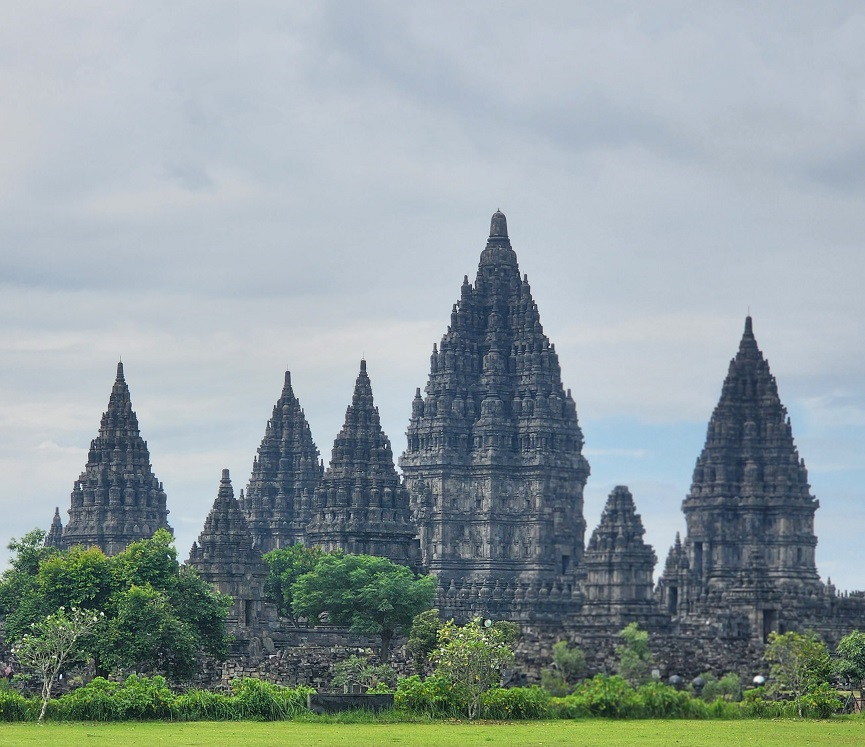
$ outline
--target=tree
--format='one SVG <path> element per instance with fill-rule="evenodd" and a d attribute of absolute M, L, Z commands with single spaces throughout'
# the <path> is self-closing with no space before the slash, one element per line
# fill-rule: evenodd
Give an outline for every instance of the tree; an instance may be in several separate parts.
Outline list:
<path fill-rule="evenodd" d="M 653 656 L 648 643 L 648 632 L 640 629 L 636 622 L 632 622 L 620 631 L 618 635 L 623 642 L 615 648 L 619 659 L 617 671 L 622 677 L 635 687 L 648 682 Z"/>
<path fill-rule="evenodd" d="M 514 639 L 514 628 L 499 624 L 488 625 L 489 621 L 477 618 L 462 626 L 457 626 L 452 619 L 443 625 L 438 636 L 439 646 L 432 656 L 435 666 L 434 674 L 452 683 L 456 695 L 464 700 L 467 718 L 472 719 L 478 715 L 483 693 L 501 682 L 502 670 L 514 661 L 514 652 L 510 645 Z"/>
<path fill-rule="evenodd" d="M 811 632 L 804 634 L 791 631 L 783 634 L 776 632 L 770 633 L 763 657 L 770 665 L 770 682 L 767 688 L 769 692 L 783 697 L 797 700 L 828 682 L 831 672 L 831 663 L 827 647 L 816 634 Z M 798 715 L 802 716 L 802 706 L 800 702 Z"/>
<path fill-rule="evenodd" d="M 835 671 L 841 677 L 849 681 L 854 688 L 858 687 L 861 692 L 865 687 L 865 632 L 859 631 L 854 631 L 841 639 L 836 649 Z"/>
<path fill-rule="evenodd" d="M 82 653 L 78 647 L 80 640 L 95 628 L 104 619 L 104 614 L 73 608 L 68 614 L 62 606 L 57 612 L 31 625 L 31 631 L 23 635 L 13 648 L 13 652 L 19 663 L 38 672 L 42 682 L 42 704 L 38 721 L 43 722 L 54 683 L 62 667 L 68 662 L 75 660 Z"/>
<path fill-rule="evenodd" d="M 439 616 L 439 610 L 434 608 L 420 613 L 413 618 L 406 647 L 412 658 L 413 666 L 418 674 L 423 674 L 429 662 L 429 657 L 438 645 L 438 634 L 443 624 Z"/>
<path fill-rule="evenodd" d="M 346 626 L 357 632 L 377 633 L 381 638 L 380 658 L 383 663 L 389 659 L 390 643 L 395 633 L 407 629 L 415 615 L 431 606 L 435 591 L 435 579 L 431 576 L 415 576 L 409 568 L 395 563 L 386 558 L 366 555 L 326 555 L 319 560 L 313 571 L 302 575 L 292 587 L 292 609 L 296 615 L 315 621 L 324 613 L 332 624 Z"/>
<path fill-rule="evenodd" d="M 217 593 L 191 569 L 178 565 L 172 536 L 165 530 L 158 530 L 152 539 L 135 542 L 116 556 L 108 557 L 98 548 L 74 547 L 67 551 L 42 552 L 34 546 L 35 532 L 11 547 L 17 553 L 0 582 L 0 604 L 5 615 L 6 636 L 14 640 L 29 631 L 31 625 L 63 607 L 104 612 L 106 625 L 100 635 L 84 634 L 78 642 L 79 648 L 94 657 L 97 672 L 105 674 L 129 669 L 144 673 L 163 673 L 174 679 L 188 679 L 198 667 L 201 656 L 209 656 L 221 660 L 227 656 L 229 639 L 225 630 L 225 619 L 231 599 Z"/>
<path fill-rule="evenodd" d="M 565 640 L 554 643 L 552 651 L 553 665 L 550 669 L 541 670 L 541 686 L 553 696 L 563 696 L 569 694 L 579 679 L 586 673 L 586 658 L 582 650 L 578 646 L 571 647 Z"/>
<path fill-rule="evenodd" d="M 291 546 L 270 551 L 263 556 L 268 566 L 269 571 L 265 586 L 265 592 L 268 599 L 276 605 L 280 614 L 290 619 L 293 623 L 297 623 L 292 607 L 293 596 L 292 589 L 295 582 L 303 575 L 312 571 L 319 560 L 327 554 L 319 547 L 308 548 L 301 544 L 296 544 Z M 343 554 L 339 552 L 330 554 Z"/>

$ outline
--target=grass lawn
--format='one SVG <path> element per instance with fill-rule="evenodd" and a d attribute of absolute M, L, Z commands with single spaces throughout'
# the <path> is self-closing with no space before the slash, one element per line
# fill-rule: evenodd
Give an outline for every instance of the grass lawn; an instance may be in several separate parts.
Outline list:
<path fill-rule="evenodd" d="M 470 745 L 602 745 L 606 747 L 624 746 L 715 745 L 780 745 L 795 747 L 806 745 L 859 746 L 865 744 L 865 718 L 852 718 L 818 722 L 752 720 L 721 721 L 647 720 L 627 721 L 593 720 L 501 723 L 347 724 L 286 722 L 97 723 L 0 724 L 0 744 L 5 745 L 142 745 L 265 745 L 284 744 L 313 745 L 434 745 L 438 747 L 462 747 Z"/>

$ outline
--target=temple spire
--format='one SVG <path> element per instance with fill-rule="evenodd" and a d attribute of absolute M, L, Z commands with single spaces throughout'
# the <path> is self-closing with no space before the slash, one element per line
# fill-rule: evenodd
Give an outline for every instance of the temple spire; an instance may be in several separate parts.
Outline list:
<path fill-rule="evenodd" d="M 335 439 L 330 463 L 314 495 L 313 515 L 306 534 L 308 544 L 320 546 L 328 550 L 341 550 L 351 553 L 381 555 L 401 564 L 417 567 L 419 559 L 419 546 L 414 538 L 416 531 L 410 517 L 408 494 L 401 482 L 395 468 L 390 442 L 382 430 L 378 408 L 374 405 L 371 383 L 362 359 L 343 427 Z"/>
<path fill-rule="evenodd" d="M 141 437 L 136 414 L 132 408 L 130 393 L 124 376 L 123 363 L 118 361 L 116 378 L 113 384 L 107 408 L 101 419 L 98 436 L 91 442 L 86 467 L 73 487 L 69 520 L 63 531 L 63 546 L 68 547 L 75 544 L 96 545 L 108 554 L 118 553 L 133 541 L 150 538 L 160 528 L 171 529 L 167 521 L 166 496 L 161 484 L 152 471 L 147 443 Z"/>
<path fill-rule="evenodd" d="M 279 398 L 275 404 L 253 463 L 252 471 L 245 495 L 241 494 L 240 505 L 246 517 L 256 545 L 263 552 L 303 542 L 313 492 L 321 477 L 318 450 L 313 441 L 311 431 L 299 401 L 293 391 L 290 372 L 286 371 L 282 390 Z"/>
<path fill-rule="evenodd" d="M 242 641 L 248 637 L 249 628 L 258 628 L 275 618 L 275 611 L 268 608 L 264 600 L 264 586 L 268 571 L 259 551 L 254 545 L 252 534 L 234 496 L 229 470 L 223 468 L 216 498 L 206 519 L 201 533 L 191 549 L 188 563 L 219 591 L 233 597 L 233 605 L 227 619 L 228 628 Z"/>
<path fill-rule="evenodd" d="M 44 546 L 59 549 L 63 548 L 62 532 L 63 528 L 60 516 L 59 507 L 56 507 L 51 526 L 49 531 L 44 540 Z"/>

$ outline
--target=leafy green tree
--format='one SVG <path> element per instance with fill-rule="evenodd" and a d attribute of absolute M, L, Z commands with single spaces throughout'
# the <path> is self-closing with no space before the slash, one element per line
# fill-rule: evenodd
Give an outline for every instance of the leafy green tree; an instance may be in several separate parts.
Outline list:
<path fill-rule="evenodd" d="M 74 608 L 68 613 L 62 606 L 57 612 L 31 625 L 30 632 L 24 634 L 13 648 L 13 653 L 20 664 L 37 672 L 42 682 L 42 703 L 38 721 L 43 721 L 54 683 L 60 671 L 66 663 L 73 661 L 82 654 L 79 645 L 81 639 L 96 628 L 103 618 L 105 614 Z"/>
<path fill-rule="evenodd" d="M 615 647 L 619 659 L 616 672 L 632 685 L 636 687 L 649 681 L 653 656 L 648 644 L 648 632 L 640 629 L 636 622 L 632 622 L 620 631 L 618 635 L 623 642 Z"/>
<path fill-rule="evenodd" d="M 178 679 L 187 679 L 197 667 L 200 655 L 224 659 L 229 649 L 224 623 L 231 599 L 218 594 L 191 569 L 179 566 L 170 533 L 160 529 L 153 538 L 133 543 L 122 553 L 109 558 L 97 548 L 75 547 L 67 551 L 41 552 L 34 544 L 39 534 L 31 533 L 11 547 L 16 554 L 10 567 L 0 580 L 0 604 L 5 615 L 6 636 L 10 639 L 20 638 L 35 623 L 60 609 L 73 607 L 105 613 L 105 624 L 99 635 L 83 634 L 77 647 L 94 657 L 98 672 L 106 674 L 112 671 L 161 672 Z"/>
<path fill-rule="evenodd" d="M 859 631 L 854 631 L 841 639 L 836 649 L 835 671 L 842 678 L 849 681 L 853 686 L 861 691 L 865 688 L 865 632 Z"/>
<path fill-rule="evenodd" d="M 552 651 L 553 665 L 550 669 L 541 670 L 541 686 L 552 696 L 564 696 L 570 693 L 575 685 L 584 675 L 586 671 L 586 660 L 585 655 L 579 647 L 570 645 L 565 640 L 554 643 Z"/>
<path fill-rule="evenodd" d="M 445 623 L 438 634 L 439 648 L 431 655 L 435 665 L 433 676 L 449 681 L 453 685 L 455 695 L 463 701 L 468 719 L 474 719 L 480 710 L 482 694 L 501 682 L 502 670 L 513 662 L 514 654 L 511 644 L 514 639 L 514 628 L 501 625 L 487 625 L 485 621 L 477 618 L 460 627 L 452 620 Z"/>
<path fill-rule="evenodd" d="M 408 629 L 415 615 L 431 607 L 435 591 L 435 579 L 431 576 L 415 576 L 409 568 L 395 563 L 386 558 L 366 555 L 326 555 L 319 560 L 312 571 L 301 576 L 292 587 L 292 608 L 295 614 L 315 622 L 325 613 L 330 623 L 349 627 L 354 631 L 378 634 L 381 638 L 380 658 L 383 663 L 389 659 L 390 643 L 395 633 Z"/>
<path fill-rule="evenodd" d="M 443 624 L 439 616 L 439 610 L 434 608 L 420 613 L 413 618 L 406 647 L 412 658 L 413 665 L 417 674 L 423 674 L 429 663 L 430 656 L 438 644 L 438 634 Z"/>
<path fill-rule="evenodd" d="M 265 592 L 268 599 L 276 605 L 280 614 L 290 619 L 293 623 L 297 623 L 292 607 L 293 596 L 292 589 L 295 582 L 303 575 L 312 571 L 319 560 L 328 553 L 317 547 L 307 547 L 301 544 L 296 544 L 291 546 L 270 551 L 263 556 L 268 566 L 269 571 L 265 586 Z M 341 555 L 343 553 L 329 553 Z"/>
<path fill-rule="evenodd" d="M 770 681 L 766 691 L 779 696 L 799 701 L 802 697 L 827 683 L 831 674 L 831 663 L 829 653 L 825 643 L 814 633 L 801 634 L 791 631 L 782 634 L 777 632 L 770 633 L 763 657 L 770 665 Z M 802 705 L 800 701 L 799 714 L 802 717 Z"/>

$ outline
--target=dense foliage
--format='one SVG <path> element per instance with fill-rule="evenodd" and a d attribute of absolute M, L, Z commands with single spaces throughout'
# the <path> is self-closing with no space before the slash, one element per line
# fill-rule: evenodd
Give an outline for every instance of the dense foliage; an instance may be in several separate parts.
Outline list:
<path fill-rule="evenodd" d="M 433 576 L 415 576 L 410 569 L 381 557 L 362 555 L 325 555 L 317 562 L 312 571 L 301 576 L 292 587 L 292 608 L 295 614 L 315 623 L 325 613 L 329 623 L 349 627 L 354 631 L 378 634 L 381 638 L 380 658 L 383 662 L 389 659 L 390 643 L 395 633 L 407 630 L 417 614 L 431 607 L 435 591 L 435 580 Z"/>
<path fill-rule="evenodd" d="M 650 678 L 650 671 L 653 660 L 653 656 L 648 644 L 648 632 L 640 629 L 637 623 L 632 622 L 618 633 L 622 643 L 616 646 L 616 652 L 619 658 L 616 672 L 632 685 L 637 686 L 647 683 Z"/>
<path fill-rule="evenodd" d="M 834 666 L 836 673 L 842 678 L 850 683 L 859 690 L 865 689 L 865 632 L 859 631 L 854 631 L 842 638 L 836 649 L 836 659 Z"/>
<path fill-rule="evenodd" d="M 267 564 L 269 571 L 265 586 L 265 592 L 268 599 L 276 605 L 279 613 L 293 622 L 297 623 L 292 607 L 293 597 L 292 587 L 301 576 L 314 570 L 315 566 L 320 559 L 327 554 L 321 548 L 315 547 L 309 548 L 299 543 L 288 547 L 276 549 L 267 553 L 263 557 Z M 342 555 L 341 551 L 331 555 Z"/>
<path fill-rule="evenodd" d="M 271 721 L 292 718 L 306 712 L 307 695 L 315 690 L 304 686 L 290 688 L 278 686 L 255 679 L 234 680 L 230 694 L 193 689 L 179 695 L 172 691 L 164 678 L 131 675 L 122 682 L 111 681 L 98 677 L 86 685 L 51 701 L 47 713 L 47 719 L 61 721 L 109 721 L 163 719 L 190 721 L 207 720 L 254 720 Z M 17 692 L 0 690 L 0 721 L 35 721 L 39 703 L 36 698 L 26 698 Z"/>
<path fill-rule="evenodd" d="M 230 598 L 218 594 L 190 568 L 178 563 L 172 537 L 166 530 L 159 530 L 152 539 L 135 542 L 116 556 L 108 557 L 97 548 L 74 547 L 63 552 L 41 546 L 44 533 L 35 530 L 9 546 L 14 554 L 10 566 L 0 578 L 0 614 L 4 614 L 6 639 L 12 641 L 21 638 L 32 625 L 63 608 L 75 608 L 104 613 L 105 618 L 98 635 L 86 635 L 80 640 L 81 649 L 94 658 L 99 673 L 128 671 L 165 674 L 175 680 L 187 680 L 198 670 L 202 655 L 222 659 L 227 655 L 229 639 L 225 630 L 225 619 L 230 603 Z"/>
<path fill-rule="evenodd" d="M 569 694 L 586 672 L 586 656 L 579 647 L 569 645 L 567 641 L 558 641 L 552 647 L 552 667 L 541 671 L 541 687 L 551 695 L 559 697 Z"/>
<path fill-rule="evenodd" d="M 438 632 L 438 647 L 431 656 L 435 665 L 434 676 L 449 683 L 453 699 L 460 704 L 460 711 L 470 719 L 478 717 L 484 693 L 501 682 L 502 670 L 514 661 L 514 653 L 511 645 L 515 639 L 517 631 L 510 623 L 491 623 L 477 618 L 462 626 L 456 625 L 453 620 L 446 622 Z"/>

